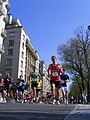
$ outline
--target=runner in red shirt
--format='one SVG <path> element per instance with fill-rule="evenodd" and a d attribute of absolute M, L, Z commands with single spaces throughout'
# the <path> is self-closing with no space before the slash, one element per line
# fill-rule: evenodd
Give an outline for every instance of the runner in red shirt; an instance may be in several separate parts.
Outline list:
<path fill-rule="evenodd" d="M 56 61 L 57 60 L 55 56 L 52 56 L 51 59 L 52 60 L 52 64 L 50 64 L 48 68 L 48 73 L 50 78 L 51 90 L 53 99 L 53 103 L 54 105 L 56 101 L 55 98 L 57 99 L 57 104 L 60 104 L 59 99 L 60 95 L 61 81 L 60 77 L 60 73 L 62 73 L 62 67 L 59 63 L 58 65 Z M 56 90 L 56 94 L 55 96 L 55 92 Z"/>

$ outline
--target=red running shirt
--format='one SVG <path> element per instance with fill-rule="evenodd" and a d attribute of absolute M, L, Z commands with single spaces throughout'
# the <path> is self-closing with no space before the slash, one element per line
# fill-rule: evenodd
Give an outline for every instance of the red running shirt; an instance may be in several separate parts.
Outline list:
<path fill-rule="evenodd" d="M 48 69 L 49 75 L 51 80 L 60 81 L 61 80 L 60 77 L 61 69 L 61 65 L 59 64 L 55 64 L 57 65 L 50 64 Z"/>

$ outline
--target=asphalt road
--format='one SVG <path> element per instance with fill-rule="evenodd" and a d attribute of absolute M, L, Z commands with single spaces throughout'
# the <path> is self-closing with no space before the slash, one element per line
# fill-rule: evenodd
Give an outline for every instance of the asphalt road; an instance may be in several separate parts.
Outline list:
<path fill-rule="evenodd" d="M 17 103 L 8 103 L 4 104 L 0 104 L 0 120 L 64 120 L 67 115 L 74 109 L 75 105 L 71 104 L 65 105 L 63 104 L 59 105 L 43 104 L 31 104 L 23 103 L 25 104 Z"/>

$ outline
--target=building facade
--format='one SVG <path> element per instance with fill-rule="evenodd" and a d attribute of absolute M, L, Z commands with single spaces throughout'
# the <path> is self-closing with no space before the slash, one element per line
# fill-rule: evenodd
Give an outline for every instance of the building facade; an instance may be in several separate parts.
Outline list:
<path fill-rule="evenodd" d="M 44 95 L 48 92 L 46 91 L 50 91 L 51 90 L 50 85 L 50 80 L 48 76 L 48 73 L 47 68 L 44 61 L 39 61 L 39 71 L 41 76 L 42 84 L 42 94 L 44 94 Z"/>
<path fill-rule="evenodd" d="M 5 28 L 5 24 L 6 24 L 8 20 L 7 13 L 9 11 L 10 7 L 9 1 L 7 0 L 0 0 L 0 75 L 1 73 L 1 56 L 5 51 L 4 52 L 3 40 L 6 36 L 7 37 L 6 31 Z"/>
<path fill-rule="evenodd" d="M 21 74 L 25 80 L 28 81 L 28 78 L 30 74 L 30 70 L 31 70 L 33 65 L 37 66 L 38 68 L 39 64 L 39 56 L 37 52 L 35 51 L 30 42 L 30 40 L 26 32 L 20 22 L 17 18 L 13 18 L 11 14 L 9 14 L 8 17 L 8 22 L 6 26 L 7 34 L 7 38 L 4 39 L 4 43 L 3 43 L 5 47 L 5 52 L 2 56 L 1 63 L 2 63 L 1 67 L 2 69 L 2 73 L 4 77 L 9 71 L 11 74 L 15 81 L 16 79 L 17 81 L 17 79 Z"/>

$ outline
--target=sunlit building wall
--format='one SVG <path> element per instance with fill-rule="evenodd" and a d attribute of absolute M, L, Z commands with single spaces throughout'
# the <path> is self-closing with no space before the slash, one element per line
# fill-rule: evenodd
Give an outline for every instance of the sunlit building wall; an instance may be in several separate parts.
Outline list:
<path fill-rule="evenodd" d="M 0 0 L 0 76 L 1 74 L 1 55 L 6 52 L 4 51 L 5 49 L 5 47 L 3 45 L 3 40 L 6 36 L 7 37 L 6 31 L 5 28 L 5 24 L 6 24 L 8 20 L 7 13 L 8 12 L 10 8 L 10 4 L 8 0 Z"/>
<path fill-rule="evenodd" d="M 5 38 L 4 42 L 5 50 L 5 54 L 2 55 L 2 72 L 4 77 L 9 71 L 14 79 L 14 80 L 18 80 L 17 79 L 21 74 L 25 80 L 28 81 L 28 80 L 30 73 L 31 70 L 34 65 L 36 66 L 37 61 L 39 61 L 39 56 L 37 52 L 35 51 L 30 42 L 30 40 L 27 34 L 19 20 L 19 19 L 11 17 L 13 16 L 9 14 L 8 16 L 9 20 L 7 25 L 6 26 L 7 34 L 7 38 Z"/>

